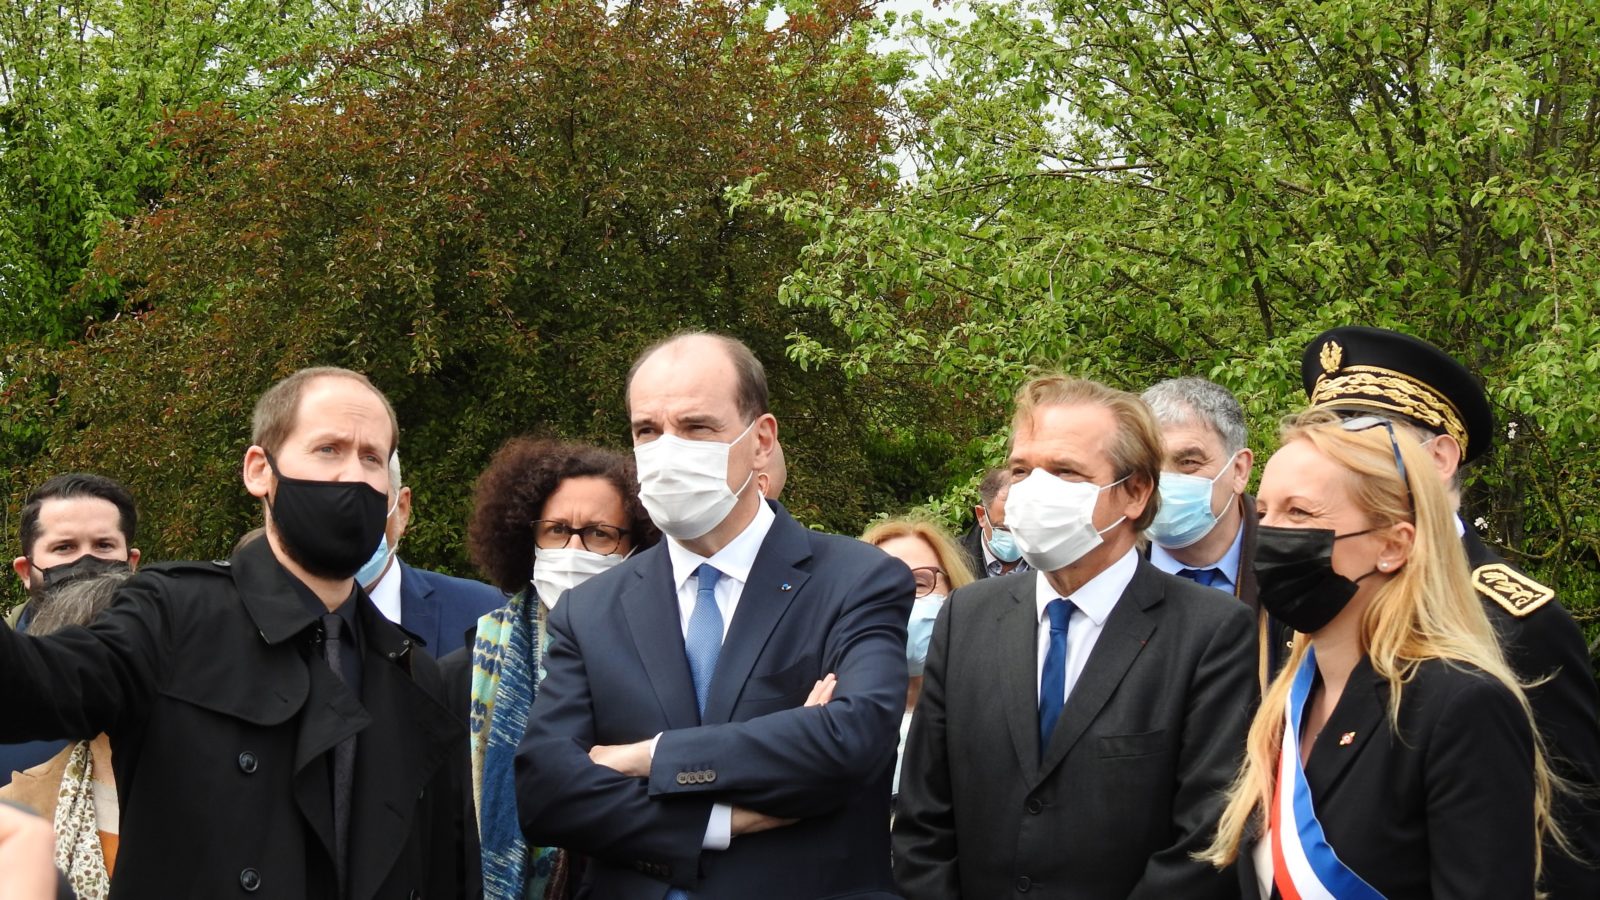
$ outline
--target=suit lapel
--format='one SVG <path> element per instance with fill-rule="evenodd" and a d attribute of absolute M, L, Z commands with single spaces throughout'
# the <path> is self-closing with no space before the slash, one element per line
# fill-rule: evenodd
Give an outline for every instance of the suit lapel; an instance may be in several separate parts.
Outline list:
<path fill-rule="evenodd" d="M 365 651 L 363 657 L 363 704 L 371 714 L 371 723 L 358 737 L 350 829 L 349 872 L 351 900 L 366 900 L 376 894 L 404 847 L 425 788 L 455 750 L 464 747 L 465 731 L 448 710 L 412 679 L 410 668 L 412 648 L 401 632 L 389 622 L 363 596 L 361 612 Z"/>
<path fill-rule="evenodd" d="M 1238 576 L 1236 583 L 1236 596 L 1254 611 L 1259 611 L 1259 588 L 1252 565 L 1255 554 L 1258 520 L 1255 498 L 1251 495 L 1243 494 L 1239 498 L 1243 536 L 1241 542 Z"/>
<path fill-rule="evenodd" d="M 439 625 L 437 604 L 430 599 L 434 588 L 413 568 L 397 559 L 400 568 L 401 580 L 401 622 L 405 629 L 421 637 L 428 647 L 439 647 Z"/>
<path fill-rule="evenodd" d="M 796 566 L 810 558 L 810 548 L 801 526 L 779 507 L 778 514 L 759 551 L 741 595 L 717 661 L 707 700 L 704 723 L 724 723 L 730 721 L 734 707 L 756 663 L 781 618 L 801 592 L 809 574 Z"/>
<path fill-rule="evenodd" d="M 1038 777 L 1045 777 L 1062 762 L 1106 704 L 1155 629 L 1155 622 L 1146 612 L 1146 608 L 1160 602 L 1165 597 L 1153 566 L 1141 557 L 1137 563 L 1135 575 L 1109 615 L 1080 676 L 1068 698 L 1039 767 Z"/>
<path fill-rule="evenodd" d="M 1373 671 L 1367 658 L 1363 657 L 1349 677 L 1343 694 L 1315 742 L 1304 772 L 1313 797 L 1319 804 L 1329 792 L 1335 789 L 1353 762 L 1376 733 L 1383 729 L 1383 719 L 1386 714 L 1387 682 Z"/>
<path fill-rule="evenodd" d="M 657 697 L 668 730 L 694 727 L 700 723 L 698 709 L 686 655 L 670 559 L 665 544 L 661 543 L 647 551 L 636 573 L 637 577 L 625 590 L 621 599 L 623 615 L 637 653 Z"/>
<path fill-rule="evenodd" d="M 1037 780 L 1040 755 L 1039 744 L 1039 705 L 1037 652 L 1038 620 L 1036 598 L 1037 578 L 1017 577 L 1010 591 L 1012 602 L 1003 604 L 998 616 L 1000 682 L 1006 708 L 1006 716 L 1020 769 L 1029 785 Z"/>

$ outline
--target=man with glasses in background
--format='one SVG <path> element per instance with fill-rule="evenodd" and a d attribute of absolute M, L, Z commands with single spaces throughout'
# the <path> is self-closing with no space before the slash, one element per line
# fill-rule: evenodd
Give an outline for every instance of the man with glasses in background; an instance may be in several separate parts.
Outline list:
<path fill-rule="evenodd" d="M 1385 329 L 1350 326 L 1325 331 L 1308 345 L 1302 357 L 1302 380 L 1312 408 L 1330 410 L 1350 418 L 1350 427 L 1373 427 L 1377 417 L 1409 427 L 1429 453 L 1457 511 L 1457 526 L 1472 573 L 1472 582 L 1515 672 L 1529 686 L 1526 692 L 1555 770 L 1577 790 L 1556 800 L 1554 811 L 1579 859 L 1548 843 L 1544 849 L 1544 887 L 1552 900 L 1600 897 L 1600 698 L 1583 634 L 1551 589 L 1509 565 L 1459 515 L 1464 466 L 1482 458 L 1491 446 L 1496 425 L 1483 387 L 1468 369 L 1438 348 L 1416 337 Z"/>

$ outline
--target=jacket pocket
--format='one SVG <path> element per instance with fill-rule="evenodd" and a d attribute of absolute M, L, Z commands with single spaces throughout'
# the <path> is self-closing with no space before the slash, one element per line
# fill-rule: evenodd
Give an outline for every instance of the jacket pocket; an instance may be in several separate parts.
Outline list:
<path fill-rule="evenodd" d="M 1165 729 L 1147 732 L 1119 735 L 1108 735 L 1099 737 L 1099 757 L 1104 758 L 1147 756 L 1166 750 Z"/>
<path fill-rule="evenodd" d="M 779 671 L 751 677 L 740 697 L 741 701 L 760 701 L 787 698 L 798 694 L 798 700 L 804 700 L 816 680 L 816 663 L 808 658 L 802 660 Z"/>

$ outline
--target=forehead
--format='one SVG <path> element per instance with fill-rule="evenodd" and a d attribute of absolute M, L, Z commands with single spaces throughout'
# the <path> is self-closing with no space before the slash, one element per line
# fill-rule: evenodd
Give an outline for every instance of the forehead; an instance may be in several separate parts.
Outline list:
<path fill-rule="evenodd" d="M 883 541 L 879 546 L 884 552 L 904 562 L 912 569 L 926 566 L 938 566 L 938 559 L 932 547 L 921 537 L 914 535 L 903 535 Z"/>
<path fill-rule="evenodd" d="M 40 539 L 71 534 L 100 534 L 121 532 L 121 515 L 115 504 L 100 497 L 78 496 L 67 498 L 54 498 L 44 501 L 39 510 L 39 527 Z"/>
<path fill-rule="evenodd" d="M 1190 451 L 1199 450 L 1211 457 L 1220 456 L 1223 450 L 1221 436 L 1207 424 L 1194 420 L 1175 423 L 1162 423 L 1161 428 L 1164 450 L 1170 455 Z"/>
<path fill-rule="evenodd" d="M 1283 445 L 1268 461 L 1263 470 L 1258 497 L 1265 501 L 1282 500 L 1291 497 L 1302 497 L 1344 507 L 1349 506 L 1353 500 L 1348 472 L 1326 456 L 1307 440 L 1299 439 Z"/>
<path fill-rule="evenodd" d="M 629 408 L 633 416 L 668 417 L 688 415 L 707 415 L 730 417 L 737 415 L 737 375 L 725 349 L 716 341 L 698 338 L 683 340 L 659 349 L 641 363 L 629 387 Z"/>
<path fill-rule="evenodd" d="M 1074 404 L 1070 405 L 1050 405 L 1039 407 L 1016 425 L 1012 457 L 1018 459 L 1039 456 L 1065 456 L 1082 463 L 1109 459 L 1109 448 L 1117 433 L 1118 424 L 1113 411 L 1095 404 Z"/>
<path fill-rule="evenodd" d="M 316 435 L 357 433 L 363 441 L 376 441 L 386 452 L 390 450 L 393 424 L 381 399 L 373 391 L 354 379 L 330 376 L 316 379 L 306 384 L 301 394 L 293 426 L 288 437 L 289 441 L 302 440 Z"/>
<path fill-rule="evenodd" d="M 597 476 L 583 476 L 563 479 L 545 500 L 539 518 L 543 519 L 564 520 L 571 524 L 585 524 L 593 522 L 622 525 L 619 519 L 623 505 L 622 495 L 608 480 Z"/>

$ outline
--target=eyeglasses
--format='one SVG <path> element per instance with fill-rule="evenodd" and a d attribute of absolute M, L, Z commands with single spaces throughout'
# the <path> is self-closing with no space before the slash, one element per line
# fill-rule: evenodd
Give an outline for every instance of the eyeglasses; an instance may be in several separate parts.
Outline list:
<path fill-rule="evenodd" d="M 915 597 L 920 598 L 929 595 L 936 589 L 939 578 L 945 575 L 944 569 L 936 566 L 915 567 L 911 571 L 915 581 L 916 588 Z"/>
<path fill-rule="evenodd" d="M 1360 432 L 1382 425 L 1387 431 L 1399 475 L 1406 492 L 1408 507 L 1414 515 L 1415 505 L 1408 479 L 1408 473 L 1399 448 L 1393 423 L 1389 420 L 1380 416 L 1368 416 L 1347 419 L 1340 426 L 1347 432 Z"/>
<path fill-rule="evenodd" d="M 533 523 L 536 547 L 543 549 L 557 549 L 567 546 L 572 535 L 577 535 L 583 548 L 597 554 L 608 555 L 616 551 L 623 537 L 629 534 L 629 530 L 605 524 L 592 524 L 576 528 L 565 522 L 549 520 L 537 520 Z"/>

